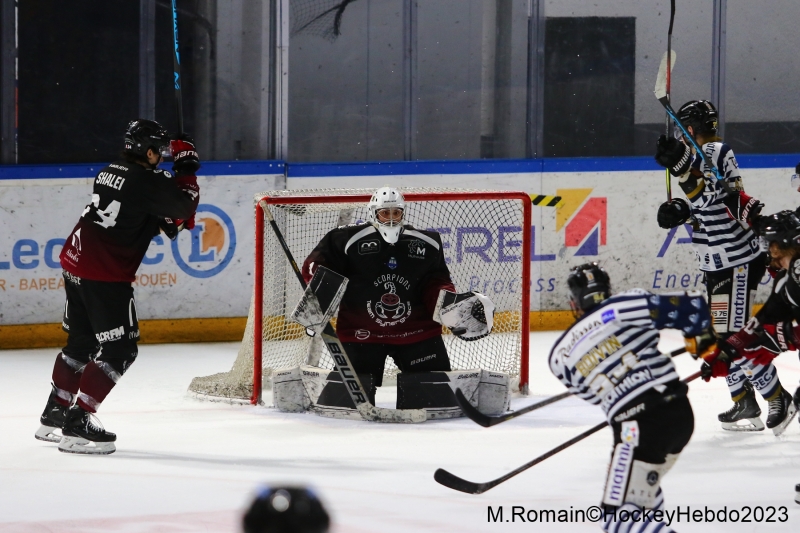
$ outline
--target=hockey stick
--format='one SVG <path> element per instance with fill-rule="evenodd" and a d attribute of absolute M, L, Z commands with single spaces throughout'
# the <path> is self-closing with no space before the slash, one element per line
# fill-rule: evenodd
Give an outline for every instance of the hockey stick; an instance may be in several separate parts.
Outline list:
<path fill-rule="evenodd" d="M 667 46 L 666 83 L 666 96 L 667 102 L 670 102 L 671 88 L 671 74 L 676 58 L 674 53 L 671 47 L 671 43 L 675 12 L 675 0 L 671 0 L 670 22 L 669 22 Z M 666 173 L 666 181 L 668 200 L 672 201 L 671 182 L 671 178 L 669 169 L 665 169 Z M 665 118 L 665 133 L 668 138 L 671 134 L 670 119 L 668 113 Z"/>
<path fill-rule="evenodd" d="M 451 489 L 470 494 L 481 494 L 487 491 L 569 447 L 597 432 L 609 424 L 606 420 L 556 447 L 542 455 L 523 465 L 515 469 L 503 476 L 492 481 L 481 483 L 472 482 L 459 477 L 443 469 L 437 469 L 434 475 L 435 481 Z M 688 383 L 701 376 L 699 370 L 682 381 Z"/>
<path fill-rule="evenodd" d="M 173 37 L 174 46 L 173 47 L 173 58 L 174 84 L 179 135 L 183 135 L 184 131 L 184 127 L 182 105 L 182 90 L 181 88 L 182 82 L 180 66 L 180 57 L 179 48 L 176 0 L 172 0 L 172 15 Z"/>
<path fill-rule="evenodd" d="M 363 386 L 353 368 L 350 360 L 342 344 L 329 321 L 321 334 L 322 339 L 330 352 L 336 368 L 346 385 L 346 389 L 358 411 L 364 420 L 376 422 L 416 423 L 423 422 L 427 419 L 426 411 L 422 409 L 392 409 L 377 407 L 371 404 Z M 307 285 L 278 226 L 266 201 L 261 200 L 259 204 L 268 220 L 301 286 L 305 290 Z"/>
<path fill-rule="evenodd" d="M 669 101 L 667 93 L 667 79 L 668 75 L 667 64 L 670 63 L 666 52 L 660 64 L 654 91 L 655 96 L 665 109 L 668 115 L 681 131 L 685 139 L 689 141 L 695 150 L 702 158 L 704 162 L 711 170 L 723 189 L 730 194 L 735 194 L 717 168 L 711 161 L 709 157 L 700 147 L 677 116 Z"/>
<path fill-rule="evenodd" d="M 484 414 L 471 404 L 459 387 L 456 391 L 456 399 L 465 416 L 483 427 L 490 427 L 502 423 L 533 411 L 559 401 L 572 395 L 570 392 L 565 392 L 546 399 L 540 402 L 512 412 L 497 416 L 493 416 Z M 682 347 L 665 354 L 674 357 L 686 352 L 686 348 Z"/>

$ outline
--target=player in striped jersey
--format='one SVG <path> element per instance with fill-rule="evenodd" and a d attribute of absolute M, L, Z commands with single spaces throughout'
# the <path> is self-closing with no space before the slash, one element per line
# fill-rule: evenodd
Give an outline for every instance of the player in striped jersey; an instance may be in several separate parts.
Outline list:
<path fill-rule="evenodd" d="M 658 351 L 659 329 L 670 328 L 679 329 L 706 350 L 712 350 L 716 340 L 707 303 L 700 292 L 656 295 L 641 289 L 633 289 L 612 296 L 609 277 L 595 262 L 573 268 L 569 275 L 570 302 L 577 320 L 557 341 L 548 357 L 551 370 L 573 394 L 602 408 L 613 431 L 615 445 L 607 478 L 603 500 L 606 511 L 603 530 L 614 533 L 672 532 L 668 526 L 652 520 L 652 513 L 631 523 L 624 517 L 643 508 L 657 510 L 665 508 L 663 494 L 659 486 L 661 479 L 672 466 L 692 435 L 694 426 L 693 412 L 687 396 L 688 386 L 681 381 L 670 358 Z"/>
<path fill-rule="evenodd" d="M 673 228 L 692 220 L 692 242 L 702 271 L 716 331 L 723 338 L 742 329 L 750 317 L 753 297 L 766 268 L 766 255 L 760 248 L 759 240 L 749 226 L 764 204 L 744 193 L 737 162 L 730 147 L 717 136 L 718 113 L 711 102 L 694 100 L 685 104 L 679 109 L 677 116 L 723 177 L 732 193 L 727 191 L 701 157 L 684 141 L 663 136 L 658 141 L 656 161 L 670 170 L 671 175 L 679 177 L 679 184 L 689 200 L 673 199 L 659 207 L 658 221 L 661 228 Z M 755 397 L 754 388 L 769 402 L 779 402 L 782 391 L 774 365 L 759 366 L 744 357 L 732 362 L 726 381 L 735 405 L 718 416 L 724 430 L 764 430 L 764 425 L 760 418 L 761 412 Z"/>
<path fill-rule="evenodd" d="M 800 257 L 800 219 L 791 211 L 783 211 L 766 217 L 761 217 L 755 224 L 758 233 L 768 244 L 771 258 L 770 269 L 775 279 L 771 295 L 756 315 L 750 319 L 743 329 L 718 343 L 717 349 L 700 355 L 709 364 L 710 376 L 726 376 L 728 361 L 742 356 L 753 361 L 754 366 L 768 364 L 777 356 L 786 351 L 796 350 L 800 343 Z M 800 404 L 800 388 L 797 388 L 792 402 L 792 395 L 783 389 L 778 402 L 771 402 L 767 425 L 776 435 L 780 435 L 790 423 L 796 411 L 796 403 Z"/>

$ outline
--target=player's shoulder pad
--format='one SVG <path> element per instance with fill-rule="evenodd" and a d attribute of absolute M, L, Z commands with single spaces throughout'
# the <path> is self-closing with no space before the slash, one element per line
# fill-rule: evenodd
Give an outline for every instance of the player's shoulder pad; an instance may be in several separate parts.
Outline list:
<path fill-rule="evenodd" d="M 174 176 L 173 175 L 170 171 L 158 168 L 149 171 L 157 175 L 162 175 L 166 178 L 171 178 Z"/>
<path fill-rule="evenodd" d="M 377 243 L 374 247 L 369 249 L 377 252 L 380 248 L 380 240 L 379 235 L 375 227 L 367 223 L 349 225 L 333 229 L 328 234 L 333 241 L 340 243 L 345 254 L 347 253 L 349 248 L 357 242 L 363 239 L 369 239 Z"/>
<path fill-rule="evenodd" d="M 800 258 L 794 258 L 791 263 L 788 270 L 790 274 L 791 279 L 795 284 L 800 285 Z"/>
<path fill-rule="evenodd" d="M 441 242 L 441 238 L 438 232 L 429 230 L 419 230 L 410 225 L 405 225 L 404 230 L 400 237 L 401 240 L 410 241 L 419 241 L 427 245 L 431 246 L 438 251 L 440 251 L 442 247 Z"/>

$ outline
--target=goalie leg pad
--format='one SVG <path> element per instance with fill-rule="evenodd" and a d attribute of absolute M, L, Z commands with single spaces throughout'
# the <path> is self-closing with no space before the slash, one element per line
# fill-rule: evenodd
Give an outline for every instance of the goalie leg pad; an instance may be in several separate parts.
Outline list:
<path fill-rule="evenodd" d="M 280 412 L 303 412 L 308 409 L 311 403 L 310 399 L 304 388 L 301 371 L 299 367 L 274 370 L 272 376 L 273 404 Z"/>
<path fill-rule="evenodd" d="M 486 415 L 499 415 L 504 413 L 510 409 L 511 389 L 510 376 L 504 373 L 484 370 L 482 370 L 478 390 L 478 400 L 477 407 L 480 412 Z"/>
<path fill-rule="evenodd" d="M 325 384 L 314 404 L 322 406 L 351 409 L 355 411 L 356 408 L 338 371 L 330 371 L 327 375 Z M 367 395 L 369 402 L 375 405 L 375 396 L 376 388 L 373 383 L 373 376 L 370 374 L 360 374 L 359 372 L 358 377 Z"/>
<path fill-rule="evenodd" d="M 459 387 L 474 406 L 478 397 L 477 390 L 480 380 L 480 370 L 441 372 L 403 372 L 397 375 L 397 409 L 417 409 L 424 408 L 428 419 L 444 419 L 462 417 L 463 413 L 455 398 L 455 389 Z"/>

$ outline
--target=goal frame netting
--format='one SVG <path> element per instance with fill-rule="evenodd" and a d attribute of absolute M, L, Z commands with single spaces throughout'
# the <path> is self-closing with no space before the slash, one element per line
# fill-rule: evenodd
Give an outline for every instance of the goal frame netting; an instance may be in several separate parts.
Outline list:
<path fill-rule="evenodd" d="M 523 394 L 528 393 L 531 274 L 531 197 L 523 192 L 433 188 L 400 188 L 406 200 L 407 223 L 417 228 L 450 233 L 443 243 L 457 291 L 477 290 L 489 296 L 496 304 L 494 332 L 487 337 L 470 342 L 457 339 L 444 327 L 442 333 L 454 371 L 480 369 L 507 373 L 512 376 L 512 385 Z M 298 265 L 327 232 L 344 224 L 366 221 L 366 207 L 375 189 L 330 188 L 269 191 L 254 195 L 255 234 L 253 295 L 244 336 L 231 371 L 194 378 L 188 390 L 197 398 L 223 402 L 260 404 L 267 372 L 302 365 L 317 366 L 331 370 L 335 366 L 324 344 L 306 336 L 302 327 L 287 318 L 303 293 L 296 275 L 273 231 L 265 210 L 269 211 Z M 388 357 L 383 382 L 390 383 L 399 371 Z"/>
<path fill-rule="evenodd" d="M 369 202 L 371 194 L 364 192 L 353 194 L 353 190 L 342 189 L 341 191 L 329 190 L 330 194 L 320 195 L 309 195 L 307 191 L 280 191 L 280 195 L 257 195 L 255 205 L 255 251 L 253 313 L 253 386 L 250 404 L 260 404 L 264 377 L 263 372 L 264 283 L 265 233 L 273 231 L 267 222 L 264 207 L 294 204 L 334 204 L 361 203 L 365 205 Z M 420 192 L 403 192 L 406 202 L 437 202 L 496 200 L 519 201 L 522 214 L 520 251 L 521 249 L 520 316 L 519 390 L 524 394 L 528 393 L 529 373 L 530 288 L 531 197 L 524 192 L 510 191 L 438 191 L 433 190 Z M 294 257 L 295 261 L 301 261 L 305 258 Z"/>

